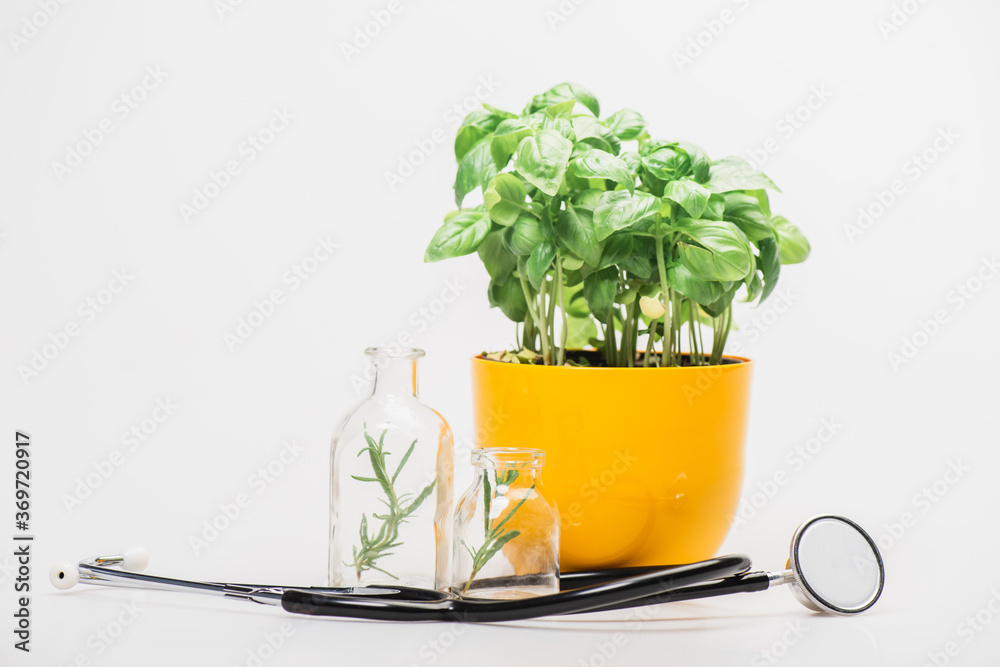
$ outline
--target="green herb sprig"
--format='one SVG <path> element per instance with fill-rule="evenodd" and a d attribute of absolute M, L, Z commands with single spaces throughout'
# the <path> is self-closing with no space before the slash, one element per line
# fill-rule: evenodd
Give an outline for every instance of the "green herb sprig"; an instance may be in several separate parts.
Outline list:
<path fill-rule="evenodd" d="M 386 464 L 388 453 L 384 451 L 384 439 L 389 429 L 383 431 L 377 442 L 368 434 L 366 425 L 364 435 L 367 445 L 358 452 L 357 457 L 367 452 L 375 477 L 350 476 L 357 481 L 379 483 L 386 497 L 378 499 L 388 507 L 388 513 L 382 514 L 372 513 L 372 517 L 382 522 L 376 534 L 370 536 L 366 514 L 362 516 L 359 532 L 360 548 L 352 546 L 354 562 L 344 564 L 355 568 L 358 579 L 365 570 L 376 570 L 396 579 L 395 575 L 375 564 L 381 558 L 392 555 L 390 550 L 401 545 L 398 539 L 399 528 L 420 506 L 434 490 L 436 480 L 428 485 L 415 497 L 410 493 L 398 495 L 395 486 L 396 480 L 414 450 L 417 440 L 413 441 L 394 472 L 390 477 Z"/>
<path fill-rule="evenodd" d="M 463 595 L 469 590 L 477 574 L 500 550 L 506 544 L 521 534 L 519 530 L 504 531 L 503 527 L 514 515 L 527 500 L 531 492 L 535 487 L 534 483 L 528 488 L 527 492 L 509 512 L 495 525 L 491 526 L 490 518 L 492 501 L 495 497 L 495 493 L 491 487 L 488 472 L 484 476 L 484 526 L 485 542 L 475 551 L 463 540 L 462 543 L 472 558 L 472 571 L 462 591 Z M 496 482 L 497 487 L 504 486 L 509 486 L 519 477 L 519 472 L 515 470 L 508 470 L 501 475 L 497 475 Z"/>

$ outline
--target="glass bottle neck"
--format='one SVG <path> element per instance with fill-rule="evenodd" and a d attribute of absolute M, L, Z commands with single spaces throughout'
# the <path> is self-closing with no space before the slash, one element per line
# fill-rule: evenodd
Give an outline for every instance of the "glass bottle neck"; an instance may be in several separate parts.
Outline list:
<path fill-rule="evenodd" d="M 498 447 L 500 448 L 485 448 L 473 450 L 471 458 L 477 474 L 481 479 L 484 475 L 500 479 L 535 480 L 545 460 L 545 454 L 542 450 L 527 448 Z"/>
<path fill-rule="evenodd" d="M 372 358 L 372 363 L 375 370 L 375 376 L 372 393 L 373 396 L 393 396 L 416 397 L 418 393 L 417 382 L 417 360 L 413 358 L 396 358 L 384 356 Z"/>
<path fill-rule="evenodd" d="M 517 488 L 531 486 L 537 481 L 540 470 L 536 467 L 476 466 L 476 473 L 479 483 L 483 484 L 484 479 L 494 486 L 504 485 Z M 502 488 L 494 490 L 503 492 Z"/>

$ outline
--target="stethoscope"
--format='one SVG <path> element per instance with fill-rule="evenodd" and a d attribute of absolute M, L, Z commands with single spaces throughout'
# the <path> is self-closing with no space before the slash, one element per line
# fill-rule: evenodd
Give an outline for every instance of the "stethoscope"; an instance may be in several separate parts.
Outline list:
<path fill-rule="evenodd" d="M 468 599 L 433 590 L 395 586 L 332 588 L 274 586 L 193 581 L 139 574 L 149 563 L 145 550 L 131 549 L 122 555 L 97 557 L 81 561 L 77 566 L 59 564 L 51 569 L 50 580 L 57 589 L 70 589 L 78 583 L 158 590 L 188 591 L 277 606 L 291 613 L 388 621 L 427 621 L 494 622 L 524 620 L 538 617 L 604 611 L 762 590 L 787 583 L 797 599 L 810 610 L 848 616 L 867 610 L 879 599 L 884 585 L 884 564 L 875 542 L 860 526 L 846 518 L 824 514 L 805 521 L 793 534 L 786 570 L 775 572 L 749 572 L 752 560 L 744 555 L 728 555 L 686 565 L 638 567 L 563 574 L 560 579 L 561 593 L 513 600 Z"/>

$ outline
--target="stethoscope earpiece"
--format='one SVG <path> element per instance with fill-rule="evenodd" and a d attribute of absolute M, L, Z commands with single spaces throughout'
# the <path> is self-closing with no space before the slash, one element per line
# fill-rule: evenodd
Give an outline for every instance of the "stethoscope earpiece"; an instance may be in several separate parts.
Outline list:
<path fill-rule="evenodd" d="M 96 557 L 88 562 L 101 566 L 116 565 L 129 572 L 141 572 L 148 566 L 149 560 L 148 552 L 143 547 L 134 547 L 127 550 L 121 555 Z M 58 563 L 51 568 L 49 575 L 50 583 L 59 590 L 67 590 L 72 588 L 80 582 L 80 567 L 71 563 Z"/>
<path fill-rule="evenodd" d="M 80 577 L 77 566 L 71 563 L 61 563 L 55 565 L 50 569 L 49 578 L 52 585 L 59 590 L 67 590 L 74 587 L 79 581 Z"/>

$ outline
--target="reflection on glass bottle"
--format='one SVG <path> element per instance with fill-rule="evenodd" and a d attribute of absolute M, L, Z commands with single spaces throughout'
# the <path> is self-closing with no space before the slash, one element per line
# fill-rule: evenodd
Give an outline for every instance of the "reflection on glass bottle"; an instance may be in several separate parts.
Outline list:
<path fill-rule="evenodd" d="M 329 571 L 328 576 L 330 586 L 377 585 L 400 585 L 441 589 L 447 587 L 450 570 L 453 445 L 452 431 L 440 414 L 418 401 L 416 362 L 425 352 L 415 349 L 370 348 L 365 351 L 374 374 L 373 393 L 348 416 L 333 439 L 331 454 L 331 505 Z"/>
<path fill-rule="evenodd" d="M 545 498 L 540 473 L 545 454 L 540 450 L 516 448 L 486 448 L 474 450 L 471 457 L 476 470 L 474 482 L 459 501 L 455 514 L 455 538 L 453 556 L 452 593 L 467 597 L 514 599 L 559 592 L 558 565 L 559 519 L 557 508 Z"/>

